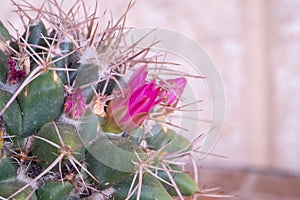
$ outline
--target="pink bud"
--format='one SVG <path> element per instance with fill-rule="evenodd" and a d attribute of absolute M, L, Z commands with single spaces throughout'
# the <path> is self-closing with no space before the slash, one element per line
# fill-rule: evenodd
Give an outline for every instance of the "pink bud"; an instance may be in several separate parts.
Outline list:
<path fill-rule="evenodd" d="M 8 62 L 9 67 L 9 71 L 7 81 L 9 84 L 13 84 L 21 82 L 25 77 L 25 71 L 21 70 L 17 70 L 15 66 L 16 66 L 16 63 L 11 57 Z"/>
<path fill-rule="evenodd" d="M 67 96 L 64 106 L 64 110 L 65 112 L 68 116 L 69 117 L 76 120 L 80 118 L 84 113 L 85 112 L 86 104 L 85 98 L 82 93 L 82 90 L 79 88 L 77 88 L 73 93 Z"/>

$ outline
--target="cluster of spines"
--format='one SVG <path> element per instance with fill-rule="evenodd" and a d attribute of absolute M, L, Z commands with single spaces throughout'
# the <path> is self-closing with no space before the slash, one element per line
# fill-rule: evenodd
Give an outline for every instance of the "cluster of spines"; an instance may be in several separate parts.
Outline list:
<path fill-rule="evenodd" d="M 122 84 L 120 80 L 126 73 L 141 65 L 158 62 L 156 59 L 146 57 L 151 48 L 135 51 L 134 46 L 129 48 L 120 46 L 123 35 L 124 23 L 130 5 L 120 20 L 101 31 L 96 19 L 96 10 L 89 16 L 83 1 L 78 1 L 66 12 L 61 9 L 61 5 L 55 0 L 47 0 L 38 9 L 25 0 L 23 5 L 15 3 L 16 11 L 24 21 L 25 33 L 14 38 L 8 38 L 1 32 L 2 38 L 1 42 L 7 44 L 1 61 L 0 76 L 2 84 L 0 92 L 3 97 L 0 101 L 1 117 L 0 138 L 8 137 L 7 141 L 0 140 L 1 151 L 5 153 L 1 157 L 0 171 L 8 170 L 5 176 L 0 175 L 0 184 L 6 184 L 8 187 L 0 187 L 0 198 L 55 199 L 81 198 L 124 199 L 171 199 L 171 195 L 178 196 L 182 199 L 200 192 L 196 182 L 186 173 L 181 170 L 185 163 L 177 160 L 183 157 L 190 156 L 192 151 L 197 151 L 192 142 L 163 125 L 156 123 L 150 127 L 143 126 L 120 136 L 106 135 L 100 130 L 106 116 L 105 107 L 110 100 L 114 98 L 112 92 L 113 88 L 118 88 L 122 91 Z M 102 163 L 93 153 L 100 152 L 104 158 L 118 152 L 109 152 L 111 144 L 131 152 L 128 159 L 130 171 L 119 171 Z M 75 16 L 81 4 L 85 12 L 83 19 L 78 21 Z M 25 181 L 24 177 L 29 175 L 29 170 L 42 169 L 38 170 Z M 37 16 L 34 20 L 27 14 L 32 11 L 36 12 Z M 47 30 L 41 19 L 45 20 L 50 25 L 51 31 Z M 46 8 L 46 4 L 56 9 L 58 13 Z M 124 155 L 114 155 L 121 159 Z M 181 74 L 174 70 L 174 75 Z M 6 66 L 6 72 L 2 69 Z M 4 29 L 2 23 L 0 28 Z"/>

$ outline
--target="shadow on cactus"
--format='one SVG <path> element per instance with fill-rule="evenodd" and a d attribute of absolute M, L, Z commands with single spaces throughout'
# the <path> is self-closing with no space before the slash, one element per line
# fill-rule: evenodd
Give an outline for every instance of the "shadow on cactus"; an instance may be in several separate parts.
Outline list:
<path fill-rule="evenodd" d="M 124 25 L 127 13 L 133 4 L 129 4 L 124 14 L 115 24 L 110 23 L 103 25 L 96 15 L 97 3 L 94 12 L 88 13 L 83 0 L 77 1 L 67 10 L 63 10 L 57 0 L 46 0 L 41 7 L 36 7 L 25 0 L 20 4 L 12 2 L 25 27 L 24 33 L 20 35 L 17 29 L 14 37 L 9 33 L 2 23 L 0 23 L 0 131 L 0 199 L 152 199 L 170 199 L 174 196 L 181 198 L 201 193 L 197 185 L 198 180 L 196 163 L 191 153 L 200 151 L 196 144 L 201 138 L 200 136 L 191 142 L 175 130 L 187 128 L 170 122 L 169 116 L 183 108 L 181 96 L 187 84 L 186 73 L 180 72 L 177 65 L 164 61 L 164 56 L 151 52 L 152 46 L 142 49 L 137 48 L 138 44 L 124 45 L 126 29 Z M 195 173 L 194 179 L 183 169 L 186 164 L 181 158 L 192 158 Z M 164 79 L 160 74 L 170 74 L 173 78 Z M 167 70 L 165 66 L 171 66 L 173 70 Z M 83 9 L 81 17 L 78 9 Z M 194 78 L 201 78 L 198 76 L 190 76 Z"/>

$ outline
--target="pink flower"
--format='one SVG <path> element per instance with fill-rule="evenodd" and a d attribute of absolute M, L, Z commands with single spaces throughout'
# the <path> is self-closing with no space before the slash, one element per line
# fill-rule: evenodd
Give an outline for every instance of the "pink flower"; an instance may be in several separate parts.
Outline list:
<path fill-rule="evenodd" d="M 25 72 L 22 70 L 17 70 L 15 66 L 16 66 L 16 63 L 11 57 L 8 62 L 9 68 L 10 72 L 9 70 L 7 82 L 10 84 L 13 84 L 21 82 L 25 77 Z"/>
<path fill-rule="evenodd" d="M 187 81 L 186 79 L 181 77 L 182 78 L 170 79 L 163 81 L 160 82 L 160 85 L 162 88 L 160 95 L 161 98 L 163 98 L 163 101 L 162 101 L 166 106 L 175 107 L 176 107 L 177 104 L 181 96 L 186 85 Z"/>
<path fill-rule="evenodd" d="M 146 81 L 146 77 L 148 72 L 146 70 L 146 65 L 136 71 L 131 78 L 123 90 L 124 94 L 124 98 L 119 97 L 112 100 L 108 106 L 107 114 L 107 118 L 102 130 L 107 132 L 118 133 L 125 131 L 129 131 L 134 129 L 140 126 L 146 118 L 148 118 L 150 112 L 155 106 L 161 102 L 161 98 L 159 97 L 160 89 L 161 88 L 157 87 L 155 81 L 148 83 Z"/>
<path fill-rule="evenodd" d="M 76 120 L 78 119 L 84 114 L 86 106 L 86 102 L 85 98 L 82 93 L 82 90 L 79 88 L 77 88 L 73 93 L 67 96 L 64 106 L 64 110 L 68 117 L 69 117 Z"/>

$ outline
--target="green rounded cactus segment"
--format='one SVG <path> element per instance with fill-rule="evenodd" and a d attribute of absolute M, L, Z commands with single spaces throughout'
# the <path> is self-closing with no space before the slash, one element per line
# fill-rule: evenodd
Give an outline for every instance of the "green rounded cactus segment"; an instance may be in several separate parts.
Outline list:
<path fill-rule="evenodd" d="M 190 196 L 194 194 L 195 192 L 199 191 L 199 187 L 198 186 L 192 178 L 187 174 L 181 171 L 180 167 L 175 165 L 171 165 L 169 169 L 173 170 L 177 172 L 170 172 L 170 173 L 174 180 L 176 184 L 182 195 L 186 196 Z M 162 183 L 170 194 L 173 196 L 177 196 L 178 195 L 177 193 L 173 187 L 164 183 Z M 158 174 L 159 177 L 168 182 L 171 183 L 171 182 L 166 172 L 164 171 L 159 171 Z"/>
<path fill-rule="evenodd" d="M 150 148 L 154 150 L 157 150 L 161 149 L 165 152 L 166 152 L 170 154 L 180 151 L 185 152 L 192 149 L 192 147 L 191 143 L 188 139 L 181 135 L 170 129 L 167 130 L 167 132 L 162 129 L 158 130 L 160 131 L 155 132 L 154 131 L 152 136 L 147 137 L 147 143 Z"/>
<path fill-rule="evenodd" d="M 111 168 L 105 165 L 100 161 L 90 154 L 87 154 L 86 157 L 87 157 L 88 169 L 97 179 L 101 181 L 103 187 L 106 188 L 110 187 L 113 185 L 122 181 L 126 178 L 131 175 L 131 173 L 123 172 L 124 171 L 119 171 L 113 168 Z"/>
<path fill-rule="evenodd" d="M 113 185 L 121 181 L 129 176 L 135 172 L 136 166 L 132 162 L 133 160 L 137 162 L 137 158 L 134 152 L 138 152 L 141 156 L 142 150 L 134 143 L 123 138 L 109 138 L 109 139 L 104 136 L 100 136 L 97 140 L 93 142 L 88 150 L 89 151 L 86 156 L 86 161 L 89 171 L 99 180 L 100 180 L 103 186 L 108 187 Z"/>
<path fill-rule="evenodd" d="M 55 62 L 55 64 L 56 68 L 69 69 L 77 69 L 79 65 L 77 62 L 77 53 L 75 52 L 71 53 L 73 50 L 73 43 L 69 42 L 63 42 L 59 44 L 59 47 L 61 52 L 61 56 L 56 56 L 52 59 L 55 60 L 59 60 Z M 77 72 L 75 71 L 64 71 L 58 70 L 57 72 L 64 84 L 68 84 L 68 76 L 69 78 L 70 83 L 72 86 L 73 81 L 76 76 Z M 68 54 L 71 54 L 67 56 L 64 56 Z M 64 57 L 62 60 L 61 57 Z"/>
<path fill-rule="evenodd" d="M 142 182 L 142 187 L 140 197 L 141 200 L 172 200 L 172 198 L 168 193 L 160 182 L 154 177 L 148 174 L 144 174 Z M 114 187 L 115 191 L 115 194 L 114 199 L 117 200 L 121 200 L 126 199 L 127 196 L 132 183 L 133 177 L 131 176 L 125 180 Z M 131 196 L 130 200 L 135 200 L 137 197 L 137 191 L 135 191 L 135 193 Z M 134 188 L 135 188 L 137 184 L 137 179 L 133 187 Z"/>
<path fill-rule="evenodd" d="M 0 159 L 0 181 L 6 180 L 8 179 L 15 178 L 17 175 L 17 166 L 14 164 L 13 163 L 12 159 L 10 158 L 5 157 L 5 158 Z"/>
<path fill-rule="evenodd" d="M 143 128 L 139 127 L 134 130 L 130 132 L 130 134 L 129 139 L 134 142 L 138 145 L 140 145 L 143 140 L 145 136 L 145 132 Z"/>
<path fill-rule="evenodd" d="M 99 70 L 97 65 L 91 64 L 84 64 L 80 66 L 75 82 L 74 88 L 80 87 L 81 88 L 86 99 L 87 104 L 90 103 L 90 102 L 95 94 L 93 87 L 96 88 L 97 84 L 98 79 L 99 81 L 99 77 L 98 70 Z"/>
<path fill-rule="evenodd" d="M 29 84 L 25 87 L 19 96 L 18 99 L 23 116 L 23 129 L 22 136 L 26 137 L 27 136 L 36 132 L 42 126 L 46 123 L 56 119 L 61 115 L 64 103 L 64 87 L 62 82 L 55 71 L 48 71 L 35 79 Z"/>
<path fill-rule="evenodd" d="M 13 101 L 13 102 L 7 109 L 2 116 L 7 132 L 11 135 L 20 135 L 22 131 L 22 116 L 19 104 L 18 105 L 17 101 Z M 2 110 L 7 102 L 8 102 L 12 95 L 8 92 L 0 90 L 0 110 Z"/>
<path fill-rule="evenodd" d="M 31 48 L 29 49 L 28 50 L 33 53 L 36 52 L 40 52 L 43 50 L 37 46 L 46 46 L 46 44 L 47 44 L 45 40 L 48 36 L 47 35 L 47 31 L 43 22 L 40 21 L 30 26 L 29 27 L 28 31 L 27 31 L 23 34 L 22 38 L 27 41 L 28 44 L 31 44 Z M 23 42 L 22 40 L 21 42 Z"/>
<path fill-rule="evenodd" d="M 78 135 L 77 130 L 73 125 L 69 124 L 60 123 L 56 123 L 57 128 L 65 146 L 73 151 L 72 155 L 80 162 L 84 159 L 84 154 L 85 150 L 80 139 Z M 45 141 L 40 139 L 35 139 L 33 143 L 33 149 L 32 153 L 39 158 L 42 159 L 41 165 L 46 166 L 50 165 L 58 156 L 61 150 L 57 148 Z M 39 131 L 37 135 L 60 146 L 62 146 L 57 132 L 53 123 L 48 123 L 43 126 Z"/>
<path fill-rule="evenodd" d="M 11 38 L 9 33 L 5 26 L 3 24 L 1 20 L 0 22 L 0 34 L 1 38 L 5 41 L 7 41 Z"/>
<path fill-rule="evenodd" d="M 39 188 L 36 193 L 39 200 L 51 200 L 49 199 L 58 200 L 66 200 L 70 196 L 70 192 L 74 189 L 74 186 L 69 182 L 47 182 L 42 185 Z"/>
<path fill-rule="evenodd" d="M 78 129 L 78 134 L 82 142 L 87 149 L 97 137 L 98 135 L 98 131 L 100 127 L 104 120 L 104 118 L 101 118 L 99 117 L 88 108 L 87 108 L 85 112 L 84 116 L 83 116 Z"/>
<path fill-rule="evenodd" d="M 1 50 L 0 51 L 0 82 L 5 83 L 6 83 L 7 75 L 9 70 L 8 63 L 9 57 Z M 0 46 L 1 44 L 1 38 L 0 40 Z M 0 48 L 1 49 L 1 46 Z"/>
<path fill-rule="evenodd" d="M 4 198 L 7 198 L 13 194 L 25 185 L 25 183 L 15 180 L 9 180 L 5 181 L 1 181 L 0 184 L 0 196 Z M 31 200 L 37 200 L 37 198 L 35 194 L 32 189 L 28 187 L 23 191 L 12 198 L 10 199 L 17 200 L 22 200 L 26 199 Z"/>
<path fill-rule="evenodd" d="M 117 86 L 116 81 L 116 80 L 118 81 L 120 85 L 124 84 L 124 80 L 119 76 L 114 76 L 115 80 L 111 79 L 110 78 L 106 84 L 106 80 L 104 80 L 99 83 L 98 82 L 97 88 L 97 92 L 98 90 L 101 94 L 104 88 L 105 88 L 104 95 L 108 95 L 112 94 L 113 90 L 116 89 L 120 89 L 115 86 Z"/>

